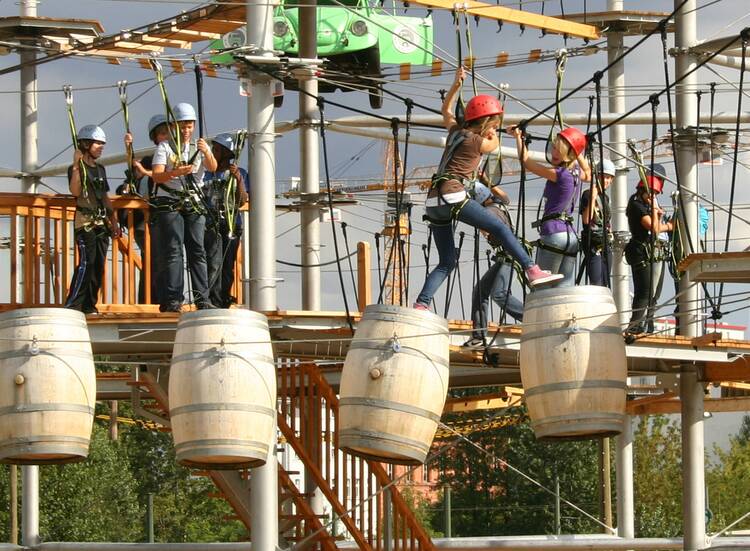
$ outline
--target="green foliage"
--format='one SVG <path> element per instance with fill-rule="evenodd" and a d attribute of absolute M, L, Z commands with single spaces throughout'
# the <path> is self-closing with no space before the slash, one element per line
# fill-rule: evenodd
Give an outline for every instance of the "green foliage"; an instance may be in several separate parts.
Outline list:
<path fill-rule="evenodd" d="M 730 447 L 728 452 L 715 447 L 715 458 L 707 467 L 706 481 L 709 493 L 709 504 L 713 517 L 710 527 L 714 532 L 722 529 L 750 511 L 750 439 L 750 417 L 746 415 L 743 419 L 743 423 L 737 436 L 730 440 Z M 732 530 L 750 529 L 750 520 L 746 519 L 734 526 Z"/>
<path fill-rule="evenodd" d="M 635 530 L 638 537 L 676 537 L 682 535 L 682 509 L 681 440 L 679 423 L 664 416 L 644 417 L 640 417 L 634 435 L 634 472 Z"/>
<path fill-rule="evenodd" d="M 417 520 L 426 531 L 430 537 L 443 537 L 443 532 L 434 528 L 434 524 L 438 515 L 436 510 L 432 509 L 430 501 L 418 492 L 407 485 L 398 487 L 399 492 L 406 503 L 414 514 Z"/>
<path fill-rule="evenodd" d="M 598 516 L 598 445 L 593 441 L 548 443 L 537 441 L 528 421 L 472 434 L 471 439 L 481 450 L 463 440 L 442 456 L 443 482 L 450 484 L 452 491 L 452 518 L 453 536 L 515 535 L 553 533 L 555 529 L 554 511 L 555 503 L 554 495 L 511 468 L 516 468 L 548 489 L 554 490 L 556 477 L 559 478 L 561 496 L 594 516 Z M 601 532 L 596 523 L 563 502 L 561 512 L 561 533 Z M 433 520 L 433 526 L 443 529 L 442 514 Z M 525 412 L 519 409 L 510 416 L 523 416 Z M 442 499 L 436 508 L 443 509 Z"/>

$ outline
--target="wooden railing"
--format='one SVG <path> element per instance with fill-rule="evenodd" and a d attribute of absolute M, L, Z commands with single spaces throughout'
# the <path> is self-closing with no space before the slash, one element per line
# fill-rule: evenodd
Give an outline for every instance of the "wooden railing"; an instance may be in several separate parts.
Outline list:
<path fill-rule="evenodd" d="M 337 434 L 338 398 L 321 374 L 318 367 L 312 364 L 289 362 L 281 366 L 278 371 L 279 391 L 279 408 L 278 423 L 280 431 L 305 466 L 306 470 L 331 505 L 334 513 L 360 548 L 366 551 L 380 551 L 386 549 L 408 551 L 429 550 L 435 549 L 431 540 L 391 480 L 383 464 L 356 457 L 339 450 Z"/>
<path fill-rule="evenodd" d="M 36 306 L 63 306 L 78 258 L 73 233 L 73 223 L 75 212 L 75 198 L 68 195 L 42 195 L 11 193 L 0 193 L 0 263 L 0 281 L 8 285 L 0 285 L 0 309 Z M 127 212 L 127 224 L 121 237 L 113 239 L 108 255 L 98 307 L 101 311 L 157 311 L 151 304 L 151 283 L 156 274 L 150 273 L 151 241 L 148 206 L 143 200 L 124 196 L 112 198 L 115 210 Z M 136 245 L 133 220 L 135 211 L 142 212 L 146 222 L 143 252 Z M 243 247 L 239 248 L 232 294 L 242 303 L 242 261 Z M 141 277 L 145 284 L 143 305 L 138 303 L 138 287 Z"/>

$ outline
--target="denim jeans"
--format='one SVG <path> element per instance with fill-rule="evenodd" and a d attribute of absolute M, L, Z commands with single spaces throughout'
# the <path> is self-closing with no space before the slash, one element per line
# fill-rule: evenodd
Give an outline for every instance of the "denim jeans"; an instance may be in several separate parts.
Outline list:
<path fill-rule="evenodd" d="M 193 291 L 195 304 L 200 304 L 208 300 L 208 282 L 206 256 L 204 245 L 205 219 L 203 215 L 174 211 L 166 212 L 162 211 L 157 214 L 154 226 L 156 240 L 159 244 L 159 251 L 162 258 L 159 264 L 158 282 L 160 304 L 165 305 L 182 303 L 184 298 L 184 266 L 183 245 L 187 254 L 188 265 Z"/>
<path fill-rule="evenodd" d="M 487 315 L 490 296 L 501 310 L 504 308 L 508 315 L 517 321 L 523 321 L 523 303 L 509 292 L 513 276 L 513 265 L 509 262 L 501 260 L 494 262 L 487 272 L 483 275 L 474 289 L 472 299 L 472 318 L 474 330 L 472 336 L 477 339 L 483 339 L 486 334 L 486 328 L 489 320 Z"/>
<path fill-rule="evenodd" d="M 564 278 L 546 287 L 567 287 L 575 285 L 576 266 L 577 262 L 576 254 L 578 250 L 578 238 L 574 233 L 564 232 L 557 233 L 540 236 L 540 240 L 543 244 L 565 252 L 565 253 L 545 249 L 539 246 L 537 250 L 536 261 L 540 268 L 549 271 L 562 274 Z"/>
<path fill-rule="evenodd" d="M 78 263 L 75 269 L 69 289 L 69 293 L 64 307 L 86 312 L 94 309 L 97 304 L 107 258 L 107 251 L 109 247 L 109 232 L 104 228 L 96 228 L 88 230 L 79 227 L 73 231 L 78 255 Z"/>
<path fill-rule="evenodd" d="M 534 264 L 511 230 L 495 216 L 474 200 L 469 200 L 461 209 L 457 217 L 458 220 L 478 229 L 486 231 L 502 244 L 503 249 L 517 260 L 525 270 Z M 438 265 L 427 277 L 422 289 L 417 298 L 417 302 L 424 305 L 429 305 L 434 295 L 457 264 L 452 225 L 449 223 L 445 225 L 433 225 L 432 229 L 434 242 L 438 252 L 439 258 Z M 427 215 L 438 219 L 443 213 L 440 207 L 427 207 Z"/>
<path fill-rule="evenodd" d="M 611 248 L 608 247 L 606 258 L 603 251 L 597 251 L 591 248 L 586 255 L 585 262 L 586 273 L 588 277 L 588 284 L 592 285 L 609 287 L 610 274 L 612 263 L 612 257 Z"/>

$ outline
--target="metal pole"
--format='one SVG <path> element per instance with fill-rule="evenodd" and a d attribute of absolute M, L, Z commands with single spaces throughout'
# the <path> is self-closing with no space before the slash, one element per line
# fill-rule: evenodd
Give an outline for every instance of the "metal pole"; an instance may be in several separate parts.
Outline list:
<path fill-rule="evenodd" d="M 616 167 L 616 175 L 610 188 L 611 200 L 611 223 L 616 236 L 628 231 L 628 222 L 625 214 L 628 198 L 627 165 L 625 157 L 627 150 L 626 142 L 627 134 L 625 125 L 615 125 L 609 129 L 609 140 L 619 155 L 612 153 L 611 158 Z M 624 243 L 617 239 L 613 245 L 612 285 L 614 298 L 620 315 L 620 324 L 624 325 L 628 321 L 626 311 L 630 309 L 629 289 L 630 285 L 630 270 L 624 259 Z M 625 96 L 625 70 L 624 61 L 619 61 L 613 65 L 607 73 L 608 83 L 608 105 L 610 113 L 617 114 L 626 112 Z M 608 62 L 612 63 L 624 50 L 623 33 L 607 33 Z M 608 0 L 608 11 L 623 11 L 623 0 Z"/>
<path fill-rule="evenodd" d="M 34 546 L 40 544 L 39 529 L 39 467 L 35 465 L 33 466 L 22 466 L 22 545 L 27 546 Z"/>
<path fill-rule="evenodd" d="M 109 433 L 109 437 L 111 441 L 118 441 L 118 409 L 119 411 L 118 401 L 112 400 L 110 403 L 110 418 Z"/>
<path fill-rule="evenodd" d="M 18 480 L 17 465 L 10 465 L 9 473 L 10 477 L 10 486 L 9 490 L 10 496 L 10 543 L 17 544 L 18 542 Z"/>
<path fill-rule="evenodd" d="M 622 432 L 616 438 L 616 463 L 617 507 L 617 533 L 619 537 L 631 539 L 635 537 L 634 520 L 633 468 L 633 435 L 632 416 L 625 415 Z"/>
<path fill-rule="evenodd" d="M 276 310 L 276 304 L 275 236 L 275 121 L 271 79 L 260 72 L 252 72 L 250 76 L 252 88 L 248 98 L 248 128 L 249 174 L 252 184 L 250 192 L 250 222 L 249 226 L 250 252 L 249 294 L 246 300 L 249 308 L 258 311 Z M 278 467 L 274 427 L 274 438 L 264 465 L 253 470 L 250 481 L 253 522 L 252 545 L 254 551 L 275 551 L 278 543 Z M 247 44 L 255 47 L 259 55 L 273 56 L 273 6 L 263 0 L 247 0 Z"/>
<path fill-rule="evenodd" d="M 561 508 L 560 489 L 559 478 L 557 474 L 555 476 L 555 508 L 554 512 L 555 528 L 555 534 L 560 535 L 561 533 Z"/>
<path fill-rule="evenodd" d="M 383 509 L 384 518 L 383 535 L 384 543 L 383 547 L 384 551 L 393 551 L 393 529 L 392 504 L 390 490 L 383 493 L 384 508 Z"/>
<path fill-rule="evenodd" d="M 705 530 L 705 516 L 704 435 L 703 431 L 704 393 L 695 364 L 682 364 L 680 380 L 682 434 L 683 498 L 683 515 L 684 549 L 689 550 L 703 549 L 707 546 Z M 675 19 L 675 36 L 676 62 L 675 79 L 680 78 L 695 67 L 697 58 L 689 53 L 689 48 L 695 45 L 697 32 L 696 19 L 697 0 L 687 0 L 677 13 Z M 679 317 L 678 330 L 680 335 L 691 337 L 698 336 L 701 330 L 698 312 L 690 313 L 691 305 L 698 304 L 700 293 L 698 285 L 682 277 L 680 284 L 681 297 L 678 301 Z M 694 93 L 697 85 L 697 74 L 693 73 L 685 79 L 676 90 L 676 130 L 681 132 L 697 123 L 697 99 Z M 698 193 L 695 145 L 688 140 L 683 145 L 681 139 L 675 153 L 681 187 L 690 192 Z M 687 230 L 696 246 L 698 237 L 698 211 L 697 196 L 692 193 L 682 195 L 683 217 Z M 675 8 L 681 4 L 682 0 L 675 0 Z"/>
<path fill-rule="evenodd" d="M 38 162 L 37 123 L 38 114 L 37 91 L 36 54 L 35 50 L 23 48 L 20 53 L 20 61 L 22 65 L 20 72 L 20 89 L 21 159 L 21 168 L 23 173 L 30 173 L 35 170 Z M 20 0 L 20 16 L 25 17 L 37 17 L 36 7 L 38 0 Z M 22 191 L 26 193 L 36 193 L 36 179 L 30 176 L 22 177 Z"/>
<path fill-rule="evenodd" d="M 300 91 L 299 96 L 299 113 L 302 207 L 300 212 L 301 220 L 301 263 L 306 266 L 301 269 L 302 297 L 302 310 L 320 310 L 320 268 L 310 266 L 320 264 L 320 236 L 318 200 L 320 191 L 318 134 L 316 129 L 318 85 L 315 67 L 305 69 L 299 80 Z M 300 26 L 300 56 L 307 59 L 317 58 L 317 9 L 314 2 L 299 8 Z"/>
<path fill-rule="evenodd" d="M 444 486 L 444 538 L 452 538 L 452 516 L 451 493 L 452 493 L 450 485 L 446 484 Z"/>
<path fill-rule="evenodd" d="M 634 538 L 633 455 L 631 418 L 626 416 L 623 423 L 623 432 L 616 437 L 616 471 L 618 536 L 623 537 Z M 625 213 L 628 200 L 627 162 L 625 158 L 627 151 L 627 127 L 623 125 L 615 125 L 609 131 L 609 139 L 619 155 L 611 154 L 616 167 L 616 175 L 610 189 L 612 228 L 616 235 L 626 235 L 628 224 Z M 614 299 L 618 309 L 621 327 L 627 322 L 629 317 L 626 312 L 630 309 L 630 270 L 624 259 L 624 250 L 625 242 L 616 239 L 613 245 L 612 286 Z M 626 112 L 625 93 L 625 67 L 624 60 L 614 64 L 607 73 L 608 85 L 608 106 L 610 114 L 617 114 Z M 607 33 L 608 62 L 613 62 L 624 50 L 624 38 L 622 33 Z M 623 0 L 608 0 L 608 11 L 623 11 Z"/>
<path fill-rule="evenodd" d="M 599 441 L 600 451 L 599 457 L 600 461 L 599 467 L 600 479 L 600 492 L 601 502 L 600 519 L 606 526 L 610 527 L 613 525 L 612 516 L 611 483 L 611 470 L 610 465 L 611 461 L 610 448 L 610 438 L 603 438 Z M 604 533 L 610 533 L 609 529 L 603 527 Z"/>
<path fill-rule="evenodd" d="M 154 518 L 154 494 L 150 492 L 147 496 L 146 524 L 147 534 L 147 543 L 155 543 Z"/>

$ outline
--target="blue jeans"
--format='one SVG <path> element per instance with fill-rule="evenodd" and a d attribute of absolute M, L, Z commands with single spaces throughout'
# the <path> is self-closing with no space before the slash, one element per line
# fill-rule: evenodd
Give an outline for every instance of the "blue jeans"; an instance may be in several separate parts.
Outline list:
<path fill-rule="evenodd" d="M 194 302 L 199 305 L 208 301 L 208 282 L 206 256 L 204 244 L 205 220 L 203 215 L 183 213 L 179 211 L 157 213 L 154 226 L 156 240 L 159 244 L 159 252 L 162 258 L 158 264 L 160 269 L 158 274 L 159 300 L 161 305 L 182 304 L 184 297 L 184 286 L 183 245 L 187 254 L 188 265 L 194 296 Z"/>
<path fill-rule="evenodd" d="M 490 296 L 495 303 L 516 321 L 523 321 L 523 303 L 509 292 L 513 276 L 513 265 L 509 262 L 501 260 L 494 262 L 487 272 L 483 275 L 474 289 L 472 299 L 472 318 L 474 330 L 472 336 L 477 339 L 483 339 L 486 334 L 486 328 L 488 324 L 488 318 L 487 314 Z"/>
<path fill-rule="evenodd" d="M 511 230 L 496 217 L 474 200 L 469 200 L 459 212 L 457 219 L 473 227 L 486 231 L 502 244 L 503 249 L 517 260 L 525 270 L 534 264 Z M 417 302 L 424 305 L 429 305 L 434 295 L 456 265 L 456 253 L 452 225 L 448 223 L 444 225 L 433 225 L 432 229 L 434 242 L 439 256 L 439 261 L 436 267 L 427 277 L 422 289 L 417 298 Z M 427 216 L 438 219 L 444 216 L 444 207 L 427 207 Z"/>
<path fill-rule="evenodd" d="M 549 250 L 539 246 L 537 250 L 536 259 L 537 263 L 541 269 L 548 270 L 554 273 L 561 273 L 565 278 L 546 287 L 570 287 L 575 285 L 576 265 L 576 255 L 579 245 L 577 236 L 573 233 L 565 232 L 559 232 L 552 234 L 540 236 L 540 242 L 557 250 Z"/>

